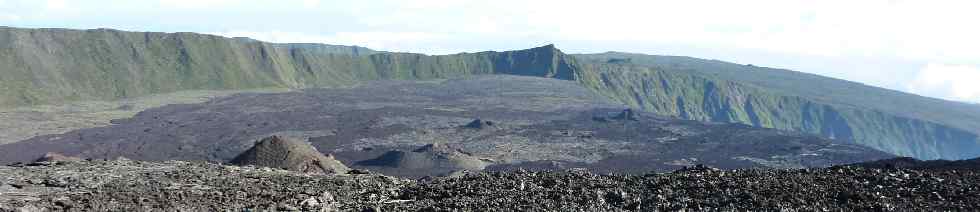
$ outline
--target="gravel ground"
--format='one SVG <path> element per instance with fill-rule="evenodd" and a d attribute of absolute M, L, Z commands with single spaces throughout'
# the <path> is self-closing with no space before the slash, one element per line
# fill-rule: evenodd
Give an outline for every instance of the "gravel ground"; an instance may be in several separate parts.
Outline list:
<path fill-rule="evenodd" d="M 513 171 L 507 172 L 471 173 L 448 177 L 411 180 L 372 174 L 314 175 L 264 168 L 225 166 L 217 164 L 174 161 L 162 162 L 119 161 L 65 162 L 30 166 L 0 167 L 0 211 L 32 210 L 105 211 L 185 211 L 254 209 L 259 211 L 292 210 L 319 211 L 392 211 L 438 210 L 507 211 L 635 211 L 691 209 L 696 210 L 913 210 L 922 211 L 951 210 L 980 210 L 980 175 L 974 171 L 922 171 L 902 169 L 869 169 L 852 167 L 788 170 L 737 170 L 723 171 L 707 168 L 695 168 L 668 173 L 639 175 L 598 175 L 579 170 L 544 172 Z"/>

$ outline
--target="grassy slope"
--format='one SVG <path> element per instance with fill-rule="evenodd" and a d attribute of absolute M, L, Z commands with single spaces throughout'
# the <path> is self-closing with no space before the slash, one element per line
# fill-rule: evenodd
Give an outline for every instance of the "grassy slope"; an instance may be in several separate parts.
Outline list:
<path fill-rule="evenodd" d="M 772 69 L 685 57 L 657 56 L 621 53 L 574 55 L 591 70 L 592 76 L 580 78 L 583 84 L 630 105 L 663 114 L 698 120 L 743 123 L 763 127 L 804 131 L 856 142 L 897 154 L 925 158 L 961 158 L 974 157 L 980 153 L 977 136 L 980 122 L 980 108 L 973 105 L 922 97 L 841 80 L 785 70 Z M 615 63 L 607 63 L 611 59 L 629 59 L 625 64 L 620 60 Z"/>
<path fill-rule="evenodd" d="M 947 124 L 962 129 L 970 130 L 980 133 L 980 105 L 949 101 L 890 90 L 866 85 L 859 83 L 789 70 L 769 68 L 737 64 L 714 60 L 709 60 L 679 56 L 660 56 L 613 52 L 598 54 L 583 54 L 574 56 L 590 62 L 605 62 L 613 58 L 629 58 L 631 64 L 653 67 L 662 70 L 684 71 L 756 85 L 784 95 L 799 96 L 844 107 L 871 108 L 884 112 L 912 118 Z"/>
<path fill-rule="evenodd" d="M 190 33 L 126 32 L 106 29 L 86 30 L 0 28 L 0 107 L 63 103 L 75 101 L 108 100 L 187 90 L 251 89 L 258 88 L 294 88 L 353 85 L 361 81 L 383 79 L 430 79 L 482 74 L 513 74 L 573 80 L 626 104 L 662 114 L 698 120 L 737 122 L 759 126 L 812 132 L 864 144 L 894 153 L 925 158 L 959 158 L 980 155 L 980 148 L 976 136 L 980 128 L 980 109 L 974 106 L 921 97 L 814 75 L 684 57 L 670 57 L 617 53 L 567 56 L 551 46 L 518 51 L 429 56 L 419 54 L 379 52 L 364 48 L 315 44 L 271 44 L 244 38 L 230 38 Z M 610 58 L 629 58 L 630 62 L 623 64 L 606 64 Z"/>
<path fill-rule="evenodd" d="M 74 101 L 107 100 L 186 90 L 248 89 L 259 88 L 295 88 L 351 85 L 364 80 L 389 79 L 426 79 L 468 75 L 501 73 L 541 76 L 568 79 L 572 76 L 570 67 L 565 60 L 555 59 L 559 52 L 551 46 L 522 51 L 506 52 L 491 52 L 438 56 L 428 56 L 419 54 L 375 52 L 364 48 L 309 44 L 273 44 L 240 38 L 232 39 L 216 36 L 191 33 L 126 32 L 106 29 L 86 30 L 0 28 L 0 107 L 63 103 Z"/>

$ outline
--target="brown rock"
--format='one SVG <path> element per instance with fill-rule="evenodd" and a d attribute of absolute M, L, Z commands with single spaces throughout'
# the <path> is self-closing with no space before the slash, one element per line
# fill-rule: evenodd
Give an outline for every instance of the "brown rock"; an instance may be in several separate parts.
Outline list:
<path fill-rule="evenodd" d="M 280 136 L 272 136 L 256 142 L 255 146 L 239 155 L 231 161 L 232 164 L 241 165 L 251 165 L 265 167 L 275 168 L 308 173 L 337 174 L 347 173 L 350 169 L 330 155 L 324 155 L 317 150 L 311 145 L 305 142 L 291 140 Z"/>

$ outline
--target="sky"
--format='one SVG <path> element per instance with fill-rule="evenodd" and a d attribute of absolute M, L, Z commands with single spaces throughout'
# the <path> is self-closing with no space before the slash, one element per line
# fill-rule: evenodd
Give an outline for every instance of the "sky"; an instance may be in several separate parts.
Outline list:
<path fill-rule="evenodd" d="M 243 36 L 271 42 L 306 42 L 363 46 L 380 50 L 440 54 L 494 50 L 513 50 L 553 44 L 567 53 L 589 53 L 616 51 L 663 55 L 681 55 L 808 72 L 926 96 L 980 104 L 980 29 L 975 22 L 980 19 L 980 1 L 905 0 L 819 1 L 787 0 L 740 1 L 614 0 L 590 1 L 564 0 L 458 0 L 339 0 L 75 0 L 0 0 L 0 25 L 16 27 L 93 28 L 110 28 L 135 31 L 195 32 L 229 36 Z"/>

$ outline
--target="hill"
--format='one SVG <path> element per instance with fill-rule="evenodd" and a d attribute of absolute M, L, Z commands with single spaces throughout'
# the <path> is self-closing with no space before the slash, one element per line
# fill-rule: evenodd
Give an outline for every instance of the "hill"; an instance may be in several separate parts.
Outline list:
<path fill-rule="evenodd" d="M 435 175 L 440 176 L 463 170 L 472 171 L 481 171 L 490 163 L 465 152 L 438 144 L 429 144 L 410 151 L 402 150 L 391 150 L 375 158 L 367 160 L 359 161 L 356 165 L 372 169 L 388 175 L 418 177 L 431 176 Z"/>
<path fill-rule="evenodd" d="M 191 33 L 128 32 L 108 29 L 81 30 L 59 29 L 29 29 L 0 27 L 0 107 L 63 103 L 81 100 L 104 100 L 134 97 L 185 90 L 213 90 L 263 88 L 295 88 L 349 86 L 365 80 L 392 79 L 428 79 L 492 73 L 526 75 L 571 79 L 571 66 L 561 53 L 551 46 L 528 51 L 496 52 L 435 56 L 407 53 L 380 53 L 366 48 L 313 44 L 274 44 L 242 38 L 227 38 L 219 36 Z"/>
<path fill-rule="evenodd" d="M 840 140 L 858 143 L 896 154 L 930 159 L 939 158 L 961 159 L 980 156 L 978 134 L 980 130 L 980 108 L 969 104 L 924 97 L 806 73 L 686 57 L 648 55 L 611 52 L 607 53 L 575 55 L 592 75 L 578 80 L 584 85 L 631 106 L 661 114 L 696 120 L 743 123 L 755 126 L 809 132 Z"/>
<path fill-rule="evenodd" d="M 433 56 L 420 54 L 385 52 L 362 48 L 316 44 L 274 44 L 247 39 L 188 33 L 129 32 L 107 29 L 84 30 L 7 28 L 0 28 L 0 107 L 56 104 L 80 100 L 107 100 L 186 90 L 218 90 L 229 89 L 334 87 L 355 85 L 366 81 L 387 79 L 418 80 L 461 77 L 486 74 L 522 75 L 570 80 L 623 104 L 657 114 L 694 120 L 741 123 L 762 127 L 800 131 L 872 147 L 899 155 L 928 159 L 959 159 L 980 156 L 980 107 L 908 94 L 804 73 L 686 57 L 656 56 L 622 53 L 567 55 L 551 45 L 519 51 L 469 53 Z"/>
<path fill-rule="evenodd" d="M 287 170 L 307 173 L 328 174 L 344 174 L 351 170 L 346 166 L 329 155 L 324 155 L 309 144 L 301 141 L 291 140 L 287 138 L 279 136 L 273 136 L 257 141 L 253 147 L 240 154 L 230 161 L 230 163 L 241 166 L 250 165 L 283 169 Z"/>

